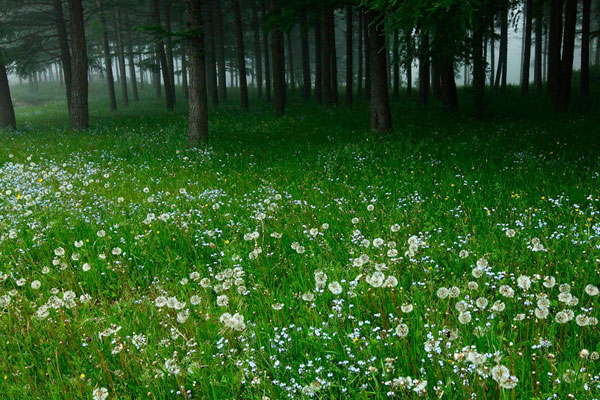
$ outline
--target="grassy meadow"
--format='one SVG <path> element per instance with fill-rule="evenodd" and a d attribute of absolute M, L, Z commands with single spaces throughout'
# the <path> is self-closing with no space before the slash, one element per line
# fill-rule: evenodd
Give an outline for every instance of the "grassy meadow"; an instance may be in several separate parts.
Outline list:
<path fill-rule="evenodd" d="M 70 132 L 62 89 L 42 83 L 39 94 L 30 94 L 26 85 L 13 87 L 19 131 L 0 133 L 0 398 L 5 399 L 401 399 L 600 399 L 600 295 L 600 116 L 597 102 L 577 98 L 572 113 L 557 114 L 544 97 L 522 98 L 516 88 L 503 93 L 489 92 L 485 118 L 473 118 L 469 91 L 460 92 L 462 113 L 450 116 L 436 104 L 420 109 L 412 97 L 392 102 L 395 133 L 385 136 L 370 135 L 368 104 L 362 101 L 329 109 L 302 101 L 298 92 L 291 94 L 285 117 L 277 118 L 270 107 L 251 93 L 251 111 L 241 112 L 233 89 L 229 101 L 210 111 L 210 145 L 203 149 L 186 148 L 186 104 L 180 94 L 175 112 L 168 115 L 149 87 L 140 102 L 110 114 L 104 86 L 91 86 L 90 133 Z"/>

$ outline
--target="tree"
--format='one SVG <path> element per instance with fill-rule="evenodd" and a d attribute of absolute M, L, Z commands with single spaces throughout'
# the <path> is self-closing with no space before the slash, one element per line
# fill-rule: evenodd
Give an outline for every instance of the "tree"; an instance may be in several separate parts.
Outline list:
<path fill-rule="evenodd" d="M 13 104 L 11 97 L 10 90 L 5 62 L 3 58 L 1 50 L 0 51 L 0 128 L 16 129 L 16 122 Z"/>
<path fill-rule="evenodd" d="M 100 24 L 102 31 L 102 41 L 105 63 L 106 78 L 108 90 L 110 108 L 112 111 L 116 111 L 117 107 L 112 66 L 112 60 L 111 56 L 106 23 L 105 16 L 103 12 L 100 15 Z"/>
<path fill-rule="evenodd" d="M 309 100 L 311 93 L 311 80 L 310 59 L 309 52 L 308 31 L 308 27 L 306 19 L 306 13 L 302 13 L 301 36 L 302 69 L 303 75 L 303 95 L 305 100 Z"/>
<path fill-rule="evenodd" d="M 314 29 L 315 47 L 314 45 L 315 53 L 315 83 L 314 94 L 315 100 L 317 104 L 321 104 L 323 100 L 323 91 L 322 56 L 322 52 L 321 24 L 320 22 L 316 22 Z"/>
<path fill-rule="evenodd" d="M 591 0 L 583 0 L 582 19 L 582 27 L 581 50 L 581 76 L 580 87 L 581 93 L 585 96 L 589 96 L 589 73 L 590 51 L 590 24 L 591 4 Z"/>
<path fill-rule="evenodd" d="M 204 38 L 208 44 L 208 48 L 207 57 L 205 57 L 208 67 L 208 75 L 209 91 L 214 107 L 219 104 L 217 68 L 214 23 L 213 18 L 206 18 L 209 20 L 204 22 L 204 26 L 207 27 L 207 34 Z M 208 15 L 212 14 L 211 10 L 212 6 L 211 2 L 207 2 Z"/>
<path fill-rule="evenodd" d="M 68 37 L 62 7 L 62 0 L 53 0 L 54 14 L 60 53 L 60 57 L 64 79 L 68 110 L 71 110 L 71 83 L 72 79 L 71 66 L 71 53 L 70 53 Z"/>
<path fill-rule="evenodd" d="M 168 73 L 170 80 L 170 84 L 172 100 L 173 105 L 177 104 L 176 103 L 175 82 L 174 62 L 173 49 L 171 34 L 171 14 L 170 1 L 165 1 L 164 4 L 165 24 L 166 34 L 166 40 L 165 53 L 167 61 L 167 67 Z"/>
<path fill-rule="evenodd" d="M 139 95 L 137 85 L 137 81 L 135 68 L 133 47 L 131 30 L 130 29 L 129 13 L 125 13 L 125 21 L 127 28 L 127 48 L 129 67 L 129 73 L 130 77 L 134 101 L 137 102 L 139 101 Z"/>
<path fill-rule="evenodd" d="M 124 48 L 122 29 L 121 23 L 120 12 L 117 6 L 114 11 L 115 28 L 115 32 L 117 40 L 118 54 L 118 60 L 120 75 L 120 80 L 122 97 L 122 101 L 124 106 L 128 106 L 129 102 L 128 96 L 127 81 Z"/>
<path fill-rule="evenodd" d="M 271 101 L 271 75 L 270 71 L 269 40 L 269 34 L 266 28 L 263 27 L 263 51 L 264 55 L 265 77 L 265 98 L 267 102 Z M 264 24 L 266 11 L 265 10 L 265 0 L 261 0 L 261 19 Z"/>
<path fill-rule="evenodd" d="M 285 75 L 284 56 L 283 33 L 279 24 L 277 23 L 271 27 L 271 49 L 272 61 L 273 83 L 273 101 L 276 114 L 281 115 L 285 114 Z M 277 0 L 271 0 L 271 12 L 276 16 L 281 14 L 281 7 L 277 4 Z"/>
<path fill-rule="evenodd" d="M 243 28 L 239 0 L 233 0 L 233 8 L 236 33 L 237 61 L 239 74 L 241 101 L 242 108 L 246 110 L 249 108 L 248 94 L 245 59 L 245 53 L 243 37 Z"/>
<path fill-rule="evenodd" d="M 542 59 L 543 37 L 543 0 L 536 0 L 534 5 L 535 11 L 535 48 L 534 71 L 534 82 L 536 89 L 538 93 L 543 93 L 542 68 Z"/>
<path fill-rule="evenodd" d="M 347 5 L 346 8 L 346 87 L 345 100 L 348 105 L 352 104 L 353 96 L 353 28 L 352 15 L 353 11 L 351 5 Z"/>
<path fill-rule="evenodd" d="M 525 35 L 524 40 L 523 63 L 522 70 L 523 68 L 522 81 L 522 93 L 527 94 L 529 89 L 530 71 L 531 48 L 533 7 L 533 0 L 526 0 L 525 21 Z"/>
<path fill-rule="evenodd" d="M 187 29 L 189 33 L 189 108 L 188 135 L 188 142 L 191 147 L 197 147 L 200 143 L 208 142 L 208 117 L 205 64 L 204 55 L 204 40 L 202 30 L 202 0 L 186 0 L 188 16 L 187 17 Z"/>
<path fill-rule="evenodd" d="M 158 59 L 158 63 L 160 63 L 160 71 L 162 71 L 163 81 L 165 89 L 165 94 L 167 111 L 173 111 L 174 107 L 173 87 L 171 86 L 171 82 L 164 45 L 163 39 L 159 36 L 155 44 L 155 51 Z M 161 27 L 159 4 L 158 0 L 153 0 L 153 8 L 154 22 L 157 27 Z M 160 88 L 160 76 L 158 76 L 158 85 Z"/>
<path fill-rule="evenodd" d="M 216 53 L 218 65 L 218 78 L 219 94 L 222 101 L 227 100 L 226 71 L 225 54 L 225 50 L 224 46 L 225 36 L 223 24 L 223 17 L 221 7 L 221 0 L 209 0 L 213 6 L 211 8 L 213 12 L 212 17 L 215 23 L 215 27 L 218 39 L 216 46 Z"/>
<path fill-rule="evenodd" d="M 257 84 L 257 94 L 260 99 L 262 97 L 263 87 L 262 64 L 262 58 L 260 42 L 260 32 L 258 18 L 258 7 L 256 3 L 256 0 L 252 0 L 252 8 L 253 28 L 254 50 L 254 68 L 256 76 Z"/>
<path fill-rule="evenodd" d="M 563 50 L 560 67 L 560 77 L 559 88 L 557 92 L 557 105 L 562 109 L 567 109 L 569 105 L 571 97 L 572 81 L 573 70 L 574 46 L 576 32 L 577 4 L 577 0 L 565 0 L 565 18 L 564 27 Z"/>
<path fill-rule="evenodd" d="M 88 99 L 88 68 L 87 49 L 84 24 L 82 0 L 69 0 L 70 25 L 71 31 L 72 76 L 71 93 L 70 122 L 71 128 L 75 130 L 84 130 L 89 128 Z"/>
<path fill-rule="evenodd" d="M 392 130 L 391 112 L 390 110 L 388 89 L 387 70 L 385 48 L 385 32 L 383 28 L 382 16 L 375 11 L 371 10 L 367 13 L 367 20 L 369 23 L 369 38 L 371 73 L 371 88 L 370 99 L 371 121 L 370 127 L 371 131 L 379 133 L 385 133 Z"/>

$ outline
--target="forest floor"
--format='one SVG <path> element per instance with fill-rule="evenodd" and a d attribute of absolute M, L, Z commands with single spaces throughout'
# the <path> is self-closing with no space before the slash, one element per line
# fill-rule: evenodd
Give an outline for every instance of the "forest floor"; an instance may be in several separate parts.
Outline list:
<path fill-rule="evenodd" d="M 500 96 L 491 95 L 485 119 L 470 116 L 468 93 L 461 93 L 463 113 L 449 116 L 436 105 L 419 109 L 412 98 L 393 102 L 394 134 L 380 137 L 369 133 L 367 103 L 327 109 L 292 98 L 285 117 L 276 118 L 268 105 L 252 103 L 250 112 L 241 112 L 235 98 L 210 112 L 210 145 L 203 149 L 187 150 L 185 105 L 181 97 L 175 113 L 167 114 L 161 101 L 149 98 L 111 114 L 105 102 L 92 99 L 90 133 L 68 132 L 65 104 L 51 89 L 41 88 L 47 104 L 16 107 L 20 131 L 0 133 L 0 387 L 1 399 L 139 399 L 426 398 L 462 399 L 569 398 L 600 398 L 599 326 L 600 244 L 600 115 L 589 112 L 598 106 L 576 98 L 580 112 L 558 114 L 541 98 L 522 99 L 516 90 Z M 14 89 L 19 104 L 31 104 L 25 89 Z"/>

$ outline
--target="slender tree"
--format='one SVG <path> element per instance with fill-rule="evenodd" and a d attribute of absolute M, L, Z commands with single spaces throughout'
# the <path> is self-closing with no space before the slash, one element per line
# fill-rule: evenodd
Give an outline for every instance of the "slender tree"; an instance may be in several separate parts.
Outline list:
<path fill-rule="evenodd" d="M 162 71 L 163 81 L 165 89 L 165 94 L 167 111 L 173 111 L 174 107 L 173 96 L 173 89 L 171 85 L 171 81 L 164 46 L 163 40 L 159 37 L 155 44 L 157 57 L 160 64 L 160 71 Z M 161 26 L 160 11 L 158 0 L 153 0 L 153 7 L 154 21 L 157 26 Z M 158 85 L 160 88 L 160 76 L 158 76 Z"/>
<path fill-rule="evenodd" d="M 536 89 L 538 93 L 543 93 L 542 66 L 542 61 L 543 39 L 543 0 L 536 0 L 534 5 L 535 7 L 535 49 L 534 72 L 534 82 Z"/>
<path fill-rule="evenodd" d="M 221 6 L 221 0 L 208 0 L 212 2 L 213 17 L 217 36 L 218 39 L 216 43 L 216 51 L 218 66 L 218 82 L 220 99 L 225 101 L 227 98 L 226 71 L 225 52 L 225 36 L 223 22 L 223 16 Z"/>
<path fill-rule="evenodd" d="M 123 38 L 120 14 L 119 8 L 117 6 L 115 9 L 115 33 L 117 41 L 118 53 L 118 60 L 120 76 L 120 83 L 121 87 L 122 101 L 124 106 L 128 106 L 129 102 L 128 97 L 127 81 L 125 59 Z"/>
<path fill-rule="evenodd" d="M 117 110 L 117 105 L 114 84 L 114 80 L 112 68 L 112 58 L 111 56 L 107 30 L 105 16 L 102 11 L 100 14 L 100 24 L 102 31 L 102 42 L 105 62 L 106 78 L 108 90 L 110 108 L 112 112 Z"/>
<path fill-rule="evenodd" d="M 420 105 L 427 105 L 429 96 L 430 86 L 430 71 L 429 42 L 429 33 L 425 31 L 420 31 L 419 58 L 419 95 L 418 100 Z"/>
<path fill-rule="evenodd" d="M 565 0 L 565 20 L 564 25 L 563 48 L 560 69 L 560 79 L 557 101 L 558 106 L 562 109 L 568 108 L 571 97 L 573 67 L 574 49 L 577 20 L 577 0 Z"/>
<path fill-rule="evenodd" d="M 70 125 L 73 130 L 84 130 L 89 128 L 88 99 L 88 69 L 87 48 L 85 34 L 82 0 L 69 0 L 69 5 L 71 41 L 71 58 L 72 62 L 71 69 L 72 73 L 71 92 Z"/>
<path fill-rule="evenodd" d="M 207 35 L 205 36 L 205 40 L 208 44 L 208 48 L 207 57 L 204 58 L 208 65 L 209 86 L 208 90 L 214 106 L 219 105 L 218 82 L 216 54 L 215 35 L 215 30 L 213 18 L 207 18 L 208 21 L 204 20 L 204 24 L 207 28 Z M 207 15 L 213 15 L 212 11 L 211 13 L 212 3 L 208 1 L 206 5 L 208 10 Z"/>
<path fill-rule="evenodd" d="M 269 47 L 270 49 L 269 40 L 269 34 L 267 30 L 263 28 L 263 51 L 264 55 L 265 77 L 265 98 L 269 103 L 271 100 L 271 79 L 270 62 L 270 58 Z M 265 6 L 266 0 L 261 0 L 261 20 L 264 21 L 266 13 Z"/>
<path fill-rule="evenodd" d="M 165 43 L 165 53 L 167 61 L 168 74 L 170 79 L 170 83 L 172 100 L 173 105 L 177 104 L 176 103 L 175 80 L 175 72 L 173 51 L 173 47 L 171 35 L 171 8 L 170 3 L 172 3 L 168 0 L 164 2 L 165 28 L 167 33 Z"/>
<path fill-rule="evenodd" d="M 302 13 L 301 18 L 302 18 L 301 31 L 301 45 L 302 61 L 303 83 L 303 95 L 304 99 L 309 100 L 311 93 L 311 82 L 310 59 L 309 52 L 308 31 L 308 27 L 306 19 L 306 13 Z"/>
<path fill-rule="evenodd" d="M 56 24 L 62 70 L 64 78 L 68 110 L 71 110 L 71 84 L 72 80 L 71 63 L 72 63 L 68 37 L 62 6 L 62 0 L 53 0 L 53 5 L 55 17 L 55 24 Z"/>
<path fill-rule="evenodd" d="M 591 0 L 583 0 L 582 15 L 582 27 L 581 50 L 581 74 L 580 87 L 581 93 L 585 96 L 589 96 L 589 73 L 590 51 L 590 24 L 591 4 Z"/>
<path fill-rule="evenodd" d="M 346 84 L 345 101 L 348 105 L 352 104 L 353 98 L 353 29 L 353 10 L 351 5 L 347 5 L 346 8 Z"/>
<path fill-rule="evenodd" d="M 245 52 L 243 36 L 243 27 L 239 0 L 233 0 L 233 7 L 236 35 L 237 59 L 240 86 L 241 104 L 243 109 L 247 110 L 249 107 L 245 60 Z"/>
<path fill-rule="evenodd" d="M 529 90 L 530 72 L 531 46 L 532 30 L 533 4 L 533 0 L 526 0 L 525 19 L 525 25 L 524 48 L 523 54 L 522 77 L 522 93 L 527 94 Z"/>
<path fill-rule="evenodd" d="M 276 114 L 281 115 L 285 114 L 285 76 L 283 34 L 278 22 L 271 29 L 271 49 L 272 61 L 273 83 L 273 101 Z M 271 12 L 276 16 L 281 16 L 281 10 L 280 6 L 276 4 L 277 0 L 271 0 Z"/>
<path fill-rule="evenodd" d="M 257 87 L 257 94 L 260 99 L 263 93 L 262 58 L 262 55 L 260 43 L 260 31 L 258 17 L 258 6 L 256 0 L 252 0 L 252 8 L 253 28 L 254 50 L 254 68 L 256 77 Z"/>
<path fill-rule="evenodd" d="M 363 50 L 363 29 L 364 31 L 363 22 L 363 14 L 362 9 L 359 9 L 358 20 L 358 46 L 357 50 L 358 54 L 357 82 L 357 95 L 359 98 L 362 97 L 363 85 L 363 59 L 364 55 Z"/>
<path fill-rule="evenodd" d="M 204 40 L 202 30 L 202 0 L 186 0 L 188 16 L 187 19 L 187 28 L 190 36 L 189 41 L 189 108 L 188 135 L 188 144 L 193 147 L 197 146 L 201 143 L 208 141 L 208 117 L 205 64 L 204 55 Z"/>
<path fill-rule="evenodd" d="M 392 52 L 393 74 L 393 98 L 397 100 L 399 98 L 400 88 L 400 76 L 399 53 L 399 48 L 398 29 L 393 30 L 393 37 L 392 41 L 393 45 Z"/>
<path fill-rule="evenodd" d="M 10 90 L 6 68 L 1 49 L 0 50 L 0 128 L 16 129 L 16 122 L 13 104 L 11 97 Z"/>
<path fill-rule="evenodd" d="M 391 111 L 390 111 L 388 87 L 386 58 L 385 45 L 385 33 L 382 21 L 378 20 L 380 16 L 374 11 L 367 12 L 367 21 L 369 21 L 369 38 L 371 73 L 371 90 L 370 99 L 371 121 L 370 125 L 371 131 L 379 133 L 385 133 L 392 130 Z"/>
<path fill-rule="evenodd" d="M 314 45 L 315 53 L 315 85 L 314 94 L 315 100 L 317 104 L 321 104 L 323 101 L 323 89 L 322 58 L 322 44 L 321 23 L 317 22 L 315 25 L 314 29 L 315 47 Z"/>
<path fill-rule="evenodd" d="M 125 14 L 125 22 L 127 29 L 126 33 L 127 41 L 127 48 L 129 68 L 129 72 L 132 89 L 133 97 L 134 101 L 137 102 L 139 101 L 139 96 L 137 84 L 137 80 L 135 67 L 133 47 L 133 41 L 132 37 L 130 21 L 128 11 Z"/>

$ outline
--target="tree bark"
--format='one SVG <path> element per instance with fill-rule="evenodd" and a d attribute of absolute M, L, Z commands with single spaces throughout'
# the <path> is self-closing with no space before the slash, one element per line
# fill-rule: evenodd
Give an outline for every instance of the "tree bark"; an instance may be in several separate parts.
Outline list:
<path fill-rule="evenodd" d="M 263 28 L 263 51 L 264 55 L 265 77 L 265 98 L 269 103 L 271 100 L 271 74 L 270 70 L 269 37 L 269 33 Z M 261 20 L 265 21 L 265 14 L 266 16 L 265 7 L 265 0 L 261 0 Z"/>
<path fill-rule="evenodd" d="M 285 70 L 283 48 L 283 34 L 279 25 L 274 25 L 271 29 L 271 49 L 272 61 L 273 83 L 273 101 L 276 114 L 281 115 L 285 114 Z M 271 0 L 271 11 L 274 15 L 279 16 L 281 15 L 281 9 L 275 5 L 276 0 Z"/>
<path fill-rule="evenodd" d="M 121 23 L 120 12 L 119 8 L 117 6 L 115 9 L 115 32 L 117 40 L 118 52 L 118 60 L 120 75 L 120 81 L 122 96 L 122 101 L 124 106 L 128 106 L 129 102 L 128 97 L 127 80 L 123 39 Z"/>
<path fill-rule="evenodd" d="M 357 82 L 357 95 L 359 98 L 362 97 L 363 85 L 363 59 L 364 55 L 363 50 L 363 28 L 364 30 L 363 23 L 363 15 L 362 10 L 359 10 L 358 21 L 358 46 L 357 50 L 358 54 L 358 59 Z"/>
<path fill-rule="evenodd" d="M 328 25 L 329 19 L 325 12 L 321 26 L 321 37 L 322 41 L 321 48 L 322 78 L 321 76 L 322 83 L 324 104 L 327 106 L 333 105 L 333 98 L 331 78 L 332 77 L 331 68 L 331 41 L 329 36 L 331 32 Z"/>
<path fill-rule="evenodd" d="M 548 57 L 547 78 L 548 90 L 552 98 L 557 102 L 558 100 L 558 92 L 560 91 L 561 59 L 562 25 L 562 20 L 563 0 L 551 0 L 549 29 L 548 38 Z"/>
<path fill-rule="evenodd" d="M 213 11 L 212 17 L 214 18 L 217 35 L 219 39 L 216 44 L 217 46 L 218 76 L 218 83 L 220 99 L 224 101 L 227 100 L 226 71 L 225 54 L 225 50 L 224 46 L 225 42 L 225 36 L 223 24 L 223 17 L 221 7 L 221 0 L 212 0 L 214 7 L 212 7 Z"/>
<path fill-rule="evenodd" d="M 347 5 L 346 8 L 346 84 L 345 101 L 348 105 L 352 104 L 353 100 L 353 22 L 352 15 L 353 11 L 351 5 Z"/>
<path fill-rule="evenodd" d="M 543 39 L 543 0 L 536 0 L 535 5 L 535 50 L 534 73 L 534 82 L 536 89 L 538 93 L 543 93 L 542 66 L 542 61 Z"/>
<path fill-rule="evenodd" d="M 315 100 L 317 104 L 321 104 L 323 101 L 323 87 L 322 64 L 322 43 L 321 24 L 318 20 L 315 25 L 314 31 L 315 45 L 315 87 L 314 92 Z"/>
<path fill-rule="evenodd" d="M 476 25 L 473 34 L 473 87 L 475 94 L 475 110 L 479 117 L 483 114 L 484 101 L 485 85 L 486 74 L 485 73 L 485 59 L 483 56 L 483 51 L 484 33 L 487 28 L 485 17 L 480 15 L 481 16 L 476 17 Z M 494 67 L 492 64 L 492 71 Z"/>
<path fill-rule="evenodd" d="M 332 93 L 333 104 L 339 104 L 338 81 L 337 56 L 335 33 L 335 18 L 333 10 L 329 10 L 327 15 L 328 17 L 328 27 L 330 31 L 329 36 L 330 43 L 329 47 L 331 52 L 330 55 L 330 67 L 331 77 L 330 81 Z"/>
<path fill-rule="evenodd" d="M 369 20 L 366 11 L 363 11 L 363 15 L 364 19 L 363 23 L 364 29 L 364 39 L 364 50 L 365 72 L 365 94 L 367 99 L 371 98 L 370 97 L 371 81 L 371 59 L 370 55 L 369 34 Z"/>
<path fill-rule="evenodd" d="M 57 31 L 59 46 L 61 63 L 64 80 L 68 110 L 70 110 L 71 100 L 71 83 L 72 79 L 71 66 L 71 56 L 69 46 L 68 36 L 62 8 L 62 0 L 54 0 L 53 3 L 55 15 L 55 20 Z"/>
<path fill-rule="evenodd" d="M 137 85 L 137 81 L 135 67 L 132 39 L 131 29 L 129 17 L 129 13 L 125 13 L 125 22 L 127 29 L 127 47 L 129 63 L 129 69 L 132 88 L 134 102 L 139 102 L 139 95 Z"/>
<path fill-rule="evenodd" d="M 430 80 L 429 43 L 429 33 L 422 31 L 420 34 L 419 59 L 419 90 L 418 103 L 421 105 L 427 105 L 429 96 L 430 86 Z"/>
<path fill-rule="evenodd" d="M 507 60 L 508 48 L 507 50 L 508 42 L 508 4 L 507 0 L 505 0 L 502 6 L 501 14 L 501 29 L 500 48 L 499 53 L 498 68 L 496 76 L 495 86 L 496 88 L 500 87 L 504 90 L 506 88 L 507 78 Z"/>
<path fill-rule="evenodd" d="M 173 98 L 173 89 L 171 85 L 171 81 L 164 47 L 164 43 L 162 39 L 158 39 L 156 43 L 156 51 L 158 59 L 162 73 L 165 90 L 166 105 L 167 111 L 173 111 L 174 107 Z M 153 0 L 153 4 L 154 20 L 155 24 L 159 26 L 161 25 L 160 17 L 159 4 L 158 0 Z M 160 78 L 157 85 L 160 86 Z"/>
<path fill-rule="evenodd" d="M 306 20 L 306 15 L 304 12 L 301 17 L 302 18 L 301 31 L 301 43 L 302 61 L 303 83 L 303 96 L 305 100 L 309 100 L 311 93 L 311 82 L 310 59 L 309 53 L 308 30 L 308 26 Z"/>
<path fill-rule="evenodd" d="M 256 3 L 256 0 L 252 0 L 253 31 L 254 37 L 254 63 L 257 87 L 257 94 L 260 99 L 263 93 L 262 59 L 261 49 L 260 42 L 260 33 L 258 17 L 258 7 Z"/>
<path fill-rule="evenodd" d="M 166 43 L 165 42 L 168 73 L 170 78 L 170 82 L 172 101 L 173 105 L 177 104 L 176 103 L 175 80 L 174 60 L 173 53 L 173 49 L 171 35 L 171 14 L 170 1 L 164 1 L 165 23 L 165 28 L 167 32 Z"/>
<path fill-rule="evenodd" d="M 87 49 L 85 35 L 82 0 L 69 0 L 69 5 L 71 36 L 71 58 L 72 62 L 71 69 L 72 73 L 71 92 L 70 123 L 71 129 L 76 130 L 85 130 L 89 128 L 88 93 L 88 70 Z"/>
<path fill-rule="evenodd" d="M 187 60 L 187 45 L 184 43 L 182 43 L 181 50 L 181 57 L 182 79 L 182 88 L 184 96 L 185 99 L 189 99 L 188 73 Z"/>
<path fill-rule="evenodd" d="M 2 54 L 0 53 L 0 128 L 16 129 L 16 122 L 13 104 L 11 97 L 7 73 Z"/>
<path fill-rule="evenodd" d="M 116 111 L 117 109 L 116 97 L 115 93 L 113 72 L 112 69 L 112 62 L 108 38 L 108 34 L 107 30 L 105 17 L 104 13 L 101 13 L 100 18 L 100 23 L 102 31 L 102 42 L 105 62 L 106 78 L 108 90 L 110 109 L 112 111 Z"/>
<path fill-rule="evenodd" d="M 369 38 L 371 73 L 371 85 L 370 104 L 371 118 L 370 128 L 372 132 L 381 133 L 386 133 L 392 130 L 391 112 L 389 102 L 385 43 L 385 32 L 381 23 L 369 23 Z M 377 16 L 374 11 L 367 12 L 367 21 L 373 22 Z"/>
<path fill-rule="evenodd" d="M 218 85 L 217 80 L 218 82 L 215 37 L 215 30 L 213 18 L 208 18 L 208 21 L 204 21 L 204 25 L 207 26 L 207 36 L 208 48 L 207 57 L 204 58 L 209 67 L 208 74 L 209 89 L 208 90 L 214 106 L 218 106 L 219 102 Z M 208 15 L 212 15 L 212 3 L 207 1 Z"/>
<path fill-rule="evenodd" d="M 400 74 L 399 51 L 399 39 L 398 35 L 399 35 L 398 29 L 393 30 L 393 44 L 392 55 L 393 61 L 392 59 L 393 65 L 393 80 L 394 84 L 393 89 L 393 99 L 399 99 L 400 89 Z"/>
<path fill-rule="evenodd" d="M 574 48 L 577 20 L 577 0 L 566 0 L 563 45 L 563 52 L 561 61 L 560 76 L 560 88 L 558 92 L 558 104 L 560 108 L 566 110 L 569 105 L 571 97 L 572 81 L 573 70 Z"/>
<path fill-rule="evenodd" d="M 581 76 L 580 87 L 581 93 L 585 96 L 589 96 L 589 74 L 590 52 L 590 24 L 591 4 L 591 0 L 583 0 L 582 21 L 581 58 Z"/>
<path fill-rule="evenodd" d="M 523 68 L 522 81 L 522 93 L 527 94 L 529 90 L 530 71 L 531 49 L 532 28 L 533 6 L 533 0 L 526 0 L 525 21 L 525 35 L 524 40 L 523 63 L 522 70 Z"/>
<path fill-rule="evenodd" d="M 188 13 L 187 26 L 192 35 L 189 41 L 189 53 L 190 58 L 189 69 L 189 110 L 188 133 L 188 142 L 191 147 L 195 147 L 204 142 L 208 142 L 208 117 L 205 64 L 204 55 L 204 40 L 202 30 L 202 0 L 186 0 Z"/>
<path fill-rule="evenodd" d="M 458 112 L 458 98 L 455 80 L 454 63 L 452 58 L 445 58 L 440 61 L 440 74 L 441 98 L 444 105 L 447 110 L 453 112 Z"/>
<path fill-rule="evenodd" d="M 239 76 L 241 101 L 241 105 L 244 110 L 248 110 L 249 106 L 247 83 L 245 59 L 245 51 L 243 37 L 243 28 L 239 0 L 233 0 L 233 8 L 236 31 L 236 37 L 237 57 Z"/>
<path fill-rule="evenodd" d="M 291 90 L 292 88 L 292 92 L 294 91 L 296 86 L 294 70 L 294 62 L 292 43 L 291 37 L 292 31 L 293 28 L 289 28 L 291 29 L 287 32 L 287 37 L 288 59 L 289 79 Z"/>

